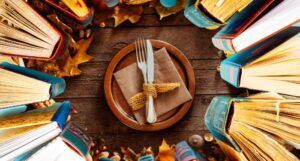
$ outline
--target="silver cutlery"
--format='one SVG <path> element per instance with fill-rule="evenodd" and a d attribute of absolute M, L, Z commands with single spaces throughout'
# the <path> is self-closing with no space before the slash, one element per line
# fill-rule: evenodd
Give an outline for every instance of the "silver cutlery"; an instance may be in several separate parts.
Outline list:
<path fill-rule="evenodd" d="M 153 48 L 150 40 L 147 39 L 146 41 L 147 47 L 147 80 L 149 84 L 152 84 L 154 80 L 154 57 Z M 157 119 L 156 114 L 154 107 L 154 103 L 153 98 L 152 96 L 148 96 L 148 102 L 146 106 L 146 116 L 147 122 L 151 123 L 155 123 Z"/>
<path fill-rule="evenodd" d="M 154 58 L 152 45 L 149 39 L 145 41 L 145 40 L 139 37 L 135 42 L 135 46 L 136 54 L 137 65 L 141 72 L 142 72 L 144 83 L 153 83 L 154 79 Z M 146 107 L 146 119 L 148 123 L 155 123 L 157 119 L 156 114 L 154 107 L 154 103 L 152 95 L 147 98 Z"/>

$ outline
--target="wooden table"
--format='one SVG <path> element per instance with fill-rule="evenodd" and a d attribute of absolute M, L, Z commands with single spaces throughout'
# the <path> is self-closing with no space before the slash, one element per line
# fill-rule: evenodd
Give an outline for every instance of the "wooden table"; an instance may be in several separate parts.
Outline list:
<path fill-rule="evenodd" d="M 86 128 L 88 134 L 92 136 L 95 140 L 100 137 L 105 139 L 107 147 L 111 150 L 119 150 L 121 146 L 130 147 L 136 151 L 141 150 L 145 146 L 152 146 L 156 152 L 163 138 L 165 138 L 170 144 L 176 143 L 187 138 L 193 134 L 203 135 L 207 130 L 204 124 L 204 115 L 207 107 L 214 96 L 222 94 L 236 94 L 239 92 L 228 85 L 220 78 L 219 73 L 216 69 L 220 62 L 220 57 L 217 53 L 217 50 L 212 46 L 211 37 L 217 32 L 198 28 L 194 26 L 184 17 L 183 13 L 168 17 L 160 21 L 158 16 L 152 8 L 146 8 L 140 21 L 133 25 L 127 22 L 116 28 L 110 24 L 105 28 L 94 28 L 95 39 L 90 47 L 89 54 L 93 56 L 93 60 L 80 66 L 83 72 L 80 76 L 67 79 L 67 90 L 60 98 L 60 100 L 70 100 L 79 113 L 73 115 L 73 120 Z M 188 113 L 181 121 L 170 128 L 157 132 L 141 132 L 130 129 L 117 120 L 108 107 L 105 100 L 103 86 L 103 79 L 106 68 L 109 62 L 116 53 L 122 48 L 135 40 L 138 34 L 146 38 L 163 40 L 174 45 L 182 51 L 189 59 L 194 69 L 196 78 L 196 93 L 191 110 Z"/>

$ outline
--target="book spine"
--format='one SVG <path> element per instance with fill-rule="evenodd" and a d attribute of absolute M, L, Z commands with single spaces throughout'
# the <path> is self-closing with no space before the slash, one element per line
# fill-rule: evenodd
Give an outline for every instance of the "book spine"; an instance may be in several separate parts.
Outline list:
<path fill-rule="evenodd" d="M 43 81 L 51 84 L 51 88 L 50 93 L 51 97 L 55 97 L 59 95 L 64 92 L 65 88 L 66 88 L 66 84 L 64 79 L 60 78 L 47 74 L 34 70 L 22 67 L 15 65 L 10 64 L 6 62 L 4 62 L 0 64 L 0 66 L 3 66 L 4 68 L 14 72 L 17 73 Z"/>
<path fill-rule="evenodd" d="M 0 109 L 0 118 L 9 116 L 21 113 L 21 112 L 25 112 L 27 108 L 27 106 L 25 105 L 22 105 L 18 106 L 11 107 Z"/>
<path fill-rule="evenodd" d="M 236 52 L 234 48 L 232 43 L 232 39 L 228 39 L 219 37 L 216 35 L 212 38 L 212 42 L 215 47 L 221 50 L 223 50 L 229 52 L 234 53 Z"/>
<path fill-rule="evenodd" d="M 69 101 L 66 101 L 62 103 L 62 104 L 56 112 L 53 117 L 51 121 L 56 121 L 62 130 L 63 128 L 64 130 L 65 124 L 66 126 L 67 119 L 70 113 L 71 107 L 71 105 Z"/>
<path fill-rule="evenodd" d="M 196 8 L 194 4 L 193 5 L 194 0 L 189 0 L 184 12 L 185 17 L 191 22 L 195 25 L 201 28 L 205 28 L 216 27 L 223 25 L 221 24 L 216 22 L 211 19 L 207 16 L 198 8 Z"/>
<path fill-rule="evenodd" d="M 239 88 L 240 79 L 241 73 L 241 65 L 230 61 L 230 60 L 227 59 L 221 62 L 220 72 L 221 78 L 232 85 L 237 88 Z"/>
<path fill-rule="evenodd" d="M 71 123 L 68 124 L 61 134 L 61 138 L 79 152 L 83 157 L 87 156 L 91 146 L 92 141 L 90 137 L 87 136 L 81 128 L 77 125 L 71 122 Z"/>
<path fill-rule="evenodd" d="M 231 105 L 233 98 L 232 98 L 228 96 L 217 96 L 215 97 L 214 97 L 207 110 L 205 116 L 205 123 L 208 129 L 215 138 L 222 141 L 232 147 L 237 151 L 241 151 L 239 147 L 235 142 L 227 133 L 227 122 L 229 122 L 229 113 Z"/>

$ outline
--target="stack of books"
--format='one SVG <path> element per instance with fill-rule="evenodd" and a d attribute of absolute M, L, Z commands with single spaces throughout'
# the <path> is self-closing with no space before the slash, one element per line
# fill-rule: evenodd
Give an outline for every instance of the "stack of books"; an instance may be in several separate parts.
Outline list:
<path fill-rule="evenodd" d="M 264 92 L 244 98 L 240 97 L 217 96 L 213 99 L 206 113 L 205 122 L 209 130 L 215 137 L 225 153 L 233 160 L 299 160 L 285 147 L 293 147 L 300 150 L 300 137 L 299 132 L 300 128 L 299 124 L 300 120 L 300 56 L 300 1 L 296 0 L 274 1 L 253 1 L 239 13 L 235 15 L 228 21 L 227 25 L 218 32 L 212 39 L 214 45 L 221 50 L 232 53 L 232 55 L 221 62 L 220 69 L 220 76 L 227 82 L 237 88 L 244 88 Z"/>
<path fill-rule="evenodd" d="M 0 15 L 1 19 L 0 24 L 0 95 L 0 161 L 39 161 L 43 160 L 52 161 L 85 161 L 91 145 L 91 139 L 76 125 L 70 121 L 70 115 L 71 105 L 68 101 L 55 103 L 48 107 L 39 108 L 35 108 L 34 103 L 41 103 L 57 96 L 64 92 L 66 85 L 64 79 L 55 77 L 41 72 L 25 68 L 21 58 L 48 60 L 57 58 L 67 52 L 69 44 L 69 38 L 65 33 L 54 26 L 23 0 L 1 0 L 0 5 Z M 76 22 L 80 25 L 86 26 L 91 23 L 93 16 L 93 10 L 88 8 L 83 0 L 62 0 L 58 1 L 46 0 L 40 1 Z"/>
<path fill-rule="evenodd" d="M 52 159 L 48 156 L 48 160 L 64 160 L 84 161 L 85 157 L 88 153 L 91 144 L 91 140 L 83 132 L 79 127 L 69 121 L 71 107 L 70 102 L 55 103 L 51 106 L 37 109 L 33 108 L 30 104 L 43 101 L 46 101 L 61 94 L 65 89 L 65 83 L 64 79 L 55 77 L 44 73 L 4 62 L 0 64 L 0 122 L 0 160 L 2 161 L 40 160 L 51 152 Z"/>

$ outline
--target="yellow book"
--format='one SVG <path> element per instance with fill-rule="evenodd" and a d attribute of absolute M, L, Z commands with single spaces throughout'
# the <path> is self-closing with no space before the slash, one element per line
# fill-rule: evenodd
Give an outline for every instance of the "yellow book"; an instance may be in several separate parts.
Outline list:
<path fill-rule="evenodd" d="M 217 19 L 221 22 L 223 23 L 227 21 L 230 17 L 234 15 L 235 13 L 240 11 L 253 1 L 254 0 L 201 0 L 200 4 L 202 5 L 204 9 L 206 9 L 208 13 L 210 13 L 213 17 Z"/>

